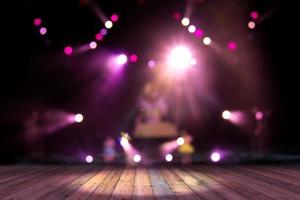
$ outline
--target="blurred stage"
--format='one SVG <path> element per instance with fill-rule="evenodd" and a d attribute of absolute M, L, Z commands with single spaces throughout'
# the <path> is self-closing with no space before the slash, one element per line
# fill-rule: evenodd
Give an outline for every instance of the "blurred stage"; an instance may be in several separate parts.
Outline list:
<path fill-rule="evenodd" d="M 261 165 L 257 164 L 253 165 L 197 165 L 180 167 L 174 166 L 140 167 L 124 167 L 120 165 L 100 165 L 94 164 L 92 165 L 13 165 L 0 167 L 0 199 L 113 199 L 214 199 L 212 200 L 222 199 L 300 199 L 300 164 Z"/>

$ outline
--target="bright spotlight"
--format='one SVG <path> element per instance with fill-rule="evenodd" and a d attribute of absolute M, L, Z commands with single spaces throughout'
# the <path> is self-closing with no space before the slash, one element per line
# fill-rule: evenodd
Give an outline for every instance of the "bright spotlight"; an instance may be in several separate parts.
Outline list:
<path fill-rule="evenodd" d="M 138 60 L 138 56 L 136 54 L 132 54 L 130 57 L 130 61 L 132 62 L 136 62 Z"/>
<path fill-rule="evenodd" d="M 42 21 L 42 19 L 40 18 L 35 18 L 33 22 L 35 26 L 37 26 L 41 25 Z"/>
<path fill-rule="evenodd" d="M 105 22 L 105 27 L 108 29 L 112 28 L 113 24 L 112 21 L 108 20 Z"/>
<path fill-rule="evenodd" d="M 216 152 L 213 152 L 210 157 L 213 162 L 218 162 L 221 158 L 221 157 L 220 153 Z"/>
<path fill-rule="evenodd" d="M 117 56 L 117 64 L 121 65 L 126 63 L 127 61 L 127 56 L 124 54 L 120 54 L 122 55 Z"/>
<path fill-rule="evenodd" d="M 73 48 L 70 46 L 66 46 L 64 49 L 64 53 L 67 55 L 71 55 L 73 51 Z"/>
<path fill-rule="evenodd" d="M 87 163 L 92 163 L 93 161 L 93 157 L 91 155 L 87 155 L 85 159 Z"/>
<path fill-rule="evenodd" d="M 97 47 L 97 43 L 94 41 L 92 41 L 92 43 L 91 41 L 89 45 L 91 49 L 95 49 Z"/>
<path fill-rule="evenodd" d="M 165 160 L 168 162 L 170 162 L 174 159 L 173 158 L 172 154 L 168 154 L 165 156 Z"/>
<path fill-rule="evenodd" d="M 251 21 L 248 23 L 248 27 L 251 29 L 254 29 L 256 25 L 255 26 L 255 22 Z"/>
<path fill-rule="evenodd" d="M 111 21 L 114 22 L 116 22 L 119 18 L 119 17 L 117 14 L 113 14 L 111 17 Z"/>
<path fill-rule="evenodd" d="M 257 111 L 255 114 L 256 121 L 257 120 L 261 120 L 263 117 L 263 113 L 261 111 Z"/>
<path fill-rule="evenodd" d="M 188 67 L 190 66 L 191 54 L 188 48 L 183 46 L 179 46 L 177 47 L 171 51 L 171 53 L 169 57 L 169 65 L 170 69 L 174 70 L 175 71 L 180 71 L 184 70 Z"/>
<path fill-rule="evenodd" d="M 120 142 L 121 146 L 125 148 L 129 146 L 129 142 L 127 138 L 123 137 L 121 137 Z"/>
<path fill-rule="evenodd" d="M 179 139 L 178 137 L 176 141 L 179 146 L 183 145 L 184 143 L 184 138 L 183 137 L 179 137 Z"/>
<path fill-rule="evenodd" d="M 79 123 L 83 121 L 83 115 L 81 114 L 76 114 L 74 117 L 75 122 Z"/>
<path fill-rule="evenodd" d="M 188 28 L 188 30 L 190 33 L 194 33 L 196 31 L 196 27 L 194 25 L 190 25 Z"/>
<path fill-rule="evenodd" d="M 227 110 L 223 111 L 222 115 L 223 119 L 227 119 L 226 120 L 230 119 L 231 115 L 231 112 Z"/>
<path fill-rule="evenodd" d="M 148 67 L 152 68 L 155 67 L 156 64 L 154 60 L 149 60 L 148 63 Z"/>
<path fill-rule="evenodd" d="M 39 32 L 40 32 L 41 35 L 45 35 L 47 32 L 47 28 L 45 27 L 41 27 Z"/>
<path fill-rule="evenodd" d="M 135 154 L 133 158 L 134 162 L 139 163 L 141 160 L 141 156 L 139 154 Z"/>
<path fill-rule="evenodd" d="M 188 26 L 190 22 L 189 18 L 186 17 L 182 19 L 181 22 L 183 26 Z"/>
<path fill-rule="evenodd" d="M 211 44 L 211 40 L 210 37 L 206 37 L 203 39 L 203 43 L 206 45 L 210 45 Z"/>

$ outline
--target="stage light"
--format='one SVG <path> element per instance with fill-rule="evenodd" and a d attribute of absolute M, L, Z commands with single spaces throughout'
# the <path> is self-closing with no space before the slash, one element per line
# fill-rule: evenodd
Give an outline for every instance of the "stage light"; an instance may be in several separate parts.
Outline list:
<path fill-rule="evenodd" d="M 93 161 L 93 156 L 89 155 L 87 155 L 85 159 L 87 163 L 92 163 Z"/>
<path fill-rule="evenodd" d="M 129 146 L 129 142 L 127 138 L 123 137 L 121 137 L 120 141 L 120 145 L 125 148 L 127 148 Z"/>
<path fill-rule="evenodd" d="M 197 38 L 199 38 L 203 36 L 203 31 L 201 29 L 197 29 L 194 33 Z"/>
<path fill-rule="evenodd" d="M 68 46 L 64 48 L 64 53 L 67 55 L 71 55 L 73 51 L 73 48 L 70 46 Z"/>
<path fill-rule="evenodd" d="M 186 18 L 186 17 L 182 19 L 181 22 L 183 26 L 188 26 L 190 22 L 189 18 Z"/>
<path fill-rule="evenodd" d="M 107 35 L 108 32 L 107 29 L 103 28 L 100 30 L 100 32 L 103 36 Z"/>
<path fill-rule="evenodd" d="M 39 31 L 41 35 L 45 35 L 47 32 L 47 28 L 45 27 L 41 27 Z"/>
<path fill-rule="evenodd" d="M 42 21 L 41 18 L 35 18 L 33 21 L 34 25 L 37 26 L 41 25 Z"/>
<path fill-rule="evenodd" d="M 238 45 L 234 42 L 229 42 L 227 46 L 228 49 L 232 51 L 236 50 L 237 46 Z"/>
<path fill-rule="evenodd" d="M 263 117 L 263 113 L 261 111 L 257 111 L 255 114 L 256 121 L 257 120 L 261 120 Z"/>
<path fill-rule="evenodd" d="M 176 14 L 175 12 L 173 16 L 175 20 L 179 20 L 181 16 L 182 15 L 178 12 L 176 12 Z"/>
<path fill-rule="evenodd" d="M 192 58 L 190 61 L 191 66 L 192 65 L 196 65 L 197 62 L 195 58 Z"/>
<path fill-rule="evenodd" d="M 220 153 L 216 152 L 213 152 L 210 157 L 213 162 L 216 162 L 220 161 L 221 157 Z"/>
<path fill-rule="evenodd" d="M 250 14 L 251 18 L 256 20 L 257 18 L 258 20 L 259 15 L 260 14 L 256 11 L 252 11 Z"/>
<path fill-rule="evenodd" d="M 188 28 L 188 30 L 190 33 L 194 33 L 196 31 L 196 27 L 194 25 L 190 25 Z"/>
<path fill-rule="evenodd" d="M 83 120 L 83 115 L 81 114 L 76 114 L 74 117 L 74 121 L 78 123 L 82 122 Z"/>
<path fill-rule="evenodd" d="M 91 41 L 89 45 L 91 49 L 93 49 L 97 48 L 97 43 L 94 41 L 92 41 L 92 43 Z"/>
<path fill-rule="evenodd" d="M 135 154 L 133 158 L 134 162 L 139 163 L 141 160 L 141 156 L 139 154 Z"/>
<path fill-rule="evenodd" d="M 190 66 L 191 54 L 188 48 L 183 46 L 179 46 L 175 48 L 171 51 L 168 61 L 169 67 L 172 71 L 179 72 L 183 71 L 184 70 L 188 67 Z"/>
<path fill-rule="evenodd" d="M 179 137 L 179 139 L 178 137 L 176 141 L 179 146 L 183 145 L 184 143 L 184 138 L 183 137 Z"/>
<path fill-rule="evenodd" d="M 156 64 L 154 60 L 149 60 L 148 63 L 148 67 L 152 67 L 151 68 L 155 66 Z"/>
<path fill-rule="evenodd" d="M 255 22 L 251 21 L 248 23 L 248 27 L 251 29 L 254 29 L 256 25 Z"/>
<path fill-rule="evenodd" d="M 117 14 L 113 14 L 111 17 L 111 21 L 114 22 L 116 22 L 119 18 L 119 17 Z"/>
<path fill-rule="evenodd" d="M 105 27 L 108 29 L 112 28 L 113 24 L 112 21 L 108 20 L 105 22 Z"/>
<path fill-rule="evenodd" d="M 136 62 L 138 59 L 138 58 L 136 54 L 132 54 L 130 57 L 130 61 L 132 62 Z"/>
<path fill-rule="evenodd" d="M 205 37 L 203 40 L 203 44 L 208 45 L 212 44 L 211 43 L 211 41 L 210 37 Z"/>
<path fill-rule="evenodd" d="M 95 36 L 95 38 L 98 42 L 99 41 L 103 40 L 103 35 L 101 33 L 97 33 Z"/>
<path fill-rule="evenodd" d="M 168 162 L 170 162 L 174 159 L 173 158 L 172 154 L 168 154 L 165 156 L 165 160 Z"/>
<path fill-rule="evenodd" d="M 226 110 L 222 112 L 222 115 L 223 119 L 227 119 L 226 120 L 230 119 L 231 115 L 231 112 L 227 110 Z"/>
<path fill-rule="evenodd" d="M 127 61 L 127 56 L 124 54 L 120 54 L 122 55 L 117 56 L 117 61 L 116 59 L 117 63 L 117 64 L 121 65 L 126 63 Z"/>

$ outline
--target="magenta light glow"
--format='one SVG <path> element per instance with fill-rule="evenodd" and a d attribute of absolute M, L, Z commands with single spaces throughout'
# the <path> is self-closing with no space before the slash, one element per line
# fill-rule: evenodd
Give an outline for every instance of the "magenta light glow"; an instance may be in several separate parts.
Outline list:
<path fill-rule="evenodd" d="M 199 29 L 197 29 L 194 33 L 194 34 L 197 38 L 201 38 L 203 35 L 203 30 Z"/>
<path fill-rule="evenodd" d="M 213 162 L 216 162 L 220 161 L 221 157 L 220 153 L 216 152 L 213 152 L 210 157 Z"/>
<path fill-rule="evenodd" d="M 251 21 L 248 23 L 248 27 L 251 29 L 254 29 L 256 25 L 255 22 Z"/>
<path fill-rule="evenodd" d="M 148 67 L 153 68 L 151 67 L 155 67 L 156 64 L 154 60 L 149 60 L 148 63 Z"/>
<path fill-rule="evenodd" d="M 261 120 L 263 117 L 263 113 L 261 111 L 257 111 L 255 114 L 256 121 L 257 120 Z"/>
<path fill-rule="evenodd" d="M 93 156 L 89 155 L 87 155 L 85 159 L 87 163 L 92 163 L 93 161 Z"/>
<path fill-rule="evenodd" d="M 232 51 L 236 50 L 237 46 L 238 45 L 234 42 L 232 41 L 228 43 L 227 48 Z"/>
<path fill-rule="evenodd" d="M 94 41 L 92 41 L 92 43 L 91 41 L 89 45 L 91 49 L 96 49 L 97 47 L 97 43 Z"/>
<path fill-rule="evenodd" d="M 133 157 L 134 162 L 139 163 L 141 160 L 141 156 L 139 154 L 135 154 Z"/>
<path fill-rule="evenodd" d="M 117 14 L 113 14 L 111 17 L 111 21 L 114 22 L 118 21 L 119 17 Z"/>
<path fill-rule="evenodd" d="M 103 28 L 100 30 L 100 32 L 103 36 L 107 35 L 108 32 L 107 29 Z"/>
<path fill-rule="evenodd" d="M 39 31 L 41 35 L 45 35 L 47 32 L 47 28 L 45 27 L 41 27 Z"/>
<path fill-rule="evenodd" d="M 37 26 L 41 25 L 42 21 L 42 19 L 40 18 L 36 18 L 33 20 L 33 24 L 36 26 Z"/>
<path fill-rule="evenodd" d="M 128 59 L 126 55 L 124 54 L 120 54 L 122 55 L 117 56 L 116 60 L 117 64 L 122 65 L 126 63 Z"/>
<path fill-rule="evenodd" d="M 130 57 L 130 61 L 132 62 L 136 62 L 138 60 L 138 56 L 136 54 L 132 54 Z"/>
<path fill-rule="evenodd" d="M 168 162 L 170 162 L 174 159 L 173 158 L 172 154 L 168 154 L 165 156 L 165 160 Z"/>
<path fill-rule="evenodd" d="M 178 12 L 176 12 L 176 14 L 175 12 L 173 16 L 175 20 L 179 20 L 181 16 L 182 15 Z"/>
<path fill-rule="evenodd" d="M 67 55 L 71 55 L 73 51 L 73 48 L 70 46 L 68 46 L 64 48 L 64 53 Z"/>
<path fill-rule="evenodd" d="M 103 40 L 103 35 L 101 33 L 97 33 L 95 36 L 95 38 L 98 42 L 99 41 Z"/>
<path fill-rule="evenodd" d="M 256 11 L 252 11 L 250 14 L 251 18 L 255 20 L 258 19 L 259 15 L 260 14 Z"/>
<path fill-rule="evenodd" d="M 79 113 L 80 114 L 76 114 L 74 117 L 74 121 L 78 123 L 82 122 L 83 120 L 83 115 Z"/>
<path fill-rule="evenodd" d="M 176 140 L 174 140 L 167 142 L 163 143 L 160 147 L 160 151 L 162 152 L 162 155 L 166 155 L 171 153 L 172 152 L 177 148 L 178 148 L 178 145 Z"/>

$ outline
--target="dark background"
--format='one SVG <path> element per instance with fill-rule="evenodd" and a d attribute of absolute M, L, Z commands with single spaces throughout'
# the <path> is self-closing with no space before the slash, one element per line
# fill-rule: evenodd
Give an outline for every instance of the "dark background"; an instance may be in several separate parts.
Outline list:
<path fill-rule="evenodd" d="M 108 17 L 113 13 L 119 13 L 120 19 L 95 51 L 90 51 L 68 57 L 63 54 L 63 48 L 67 45 L 78 46 L 86 44 L 93 40 L 95 34 L 103 25 L 85 1 L 64 1 L 52 0 L 38 1 L 30 0 L 2 6 L 8 10 L 3 19 L 3 60 L 1 66 L 1 123 L 0 146 L 2 162 L 10 161 L 26 155 L 24 136 L 24 122 L 33 110 L 57 110 L 73 113 L 83 113 L 86 119 L 80 124 L 74 124 L 50 134 L 43 135 L 44 153 L 49 154 L 74 155 L 82 151 L 100 152 L 102 141 L 107 135 L 118 136 L 121 130 L 131 131 L 133 124 L 137 98 L 143 86 L 149 78 L 146 63 L 160 49 L 158 41 L 170 39 L 179 35 L 197 44 L 199 48 L 204 48 L 207 64 L 215 70 L 214 92 L 217 103 L 210 102 L 206 97 L 197 102 L 206 108 L 198 112 L 204 113 L 200 122 L 190 119 L 187 112 L 178 123 L 180 127 L 188 130 L 195 137 L 194 144 L 199 151 L 206 151 L 216 146 L 243 151 L 249 151 L 249 132 L 253 131 L 253 127 L 242 130 L 220 118 L 220 113 L 225 109 L 243 110 L 250 113 L 253 105 L 272 112 L 267 121 L 268 127 L 269 152 L 297 154 L 300 150 L 296 117 L 297 103 L 297 81 L 294 77 L 298 63 L 293 62 L 296 43 L 294 28 L 296 21 L 285 8 L 283 2 L 276 0 L 257 0 L 253 1 L 237 0 L 219 1 L 215 0 L 205 1 L 173 1 L 169 0 L 157 1 L 140 0 L 136 1 L 113 0 L 107 1 L 93 1 Z M 102 60 L 108 52 L 118 52 L 137 53 L 140 61 L 128 64 L 121 84 L 104 95 L 99 93 L 99 89 L 107 75 L 101 70 Z M 223 48 L 230 39 L 238 42 L 238 50 L 234 53 L 218 53 L 204 46 L 186 31 L 173 17 L 174 12 L 184 13 L 187 4 L 192 5 L 192 17 Z M 246 25 L 250 19 L 249 14 L 253 10 L 257 10 L 261 15 L 261 20 L 254 30 L 249 30 Z M 41 17 L 48 31 L 46 36 L 41 36 L 32 22 L 35 17 Z M 248 85 L 242 85 L 243 76 L 248 72 L 252 72 L 250 78 L 252 82 Z M 230 66 L 236 70 L 229 71 Z"/>

